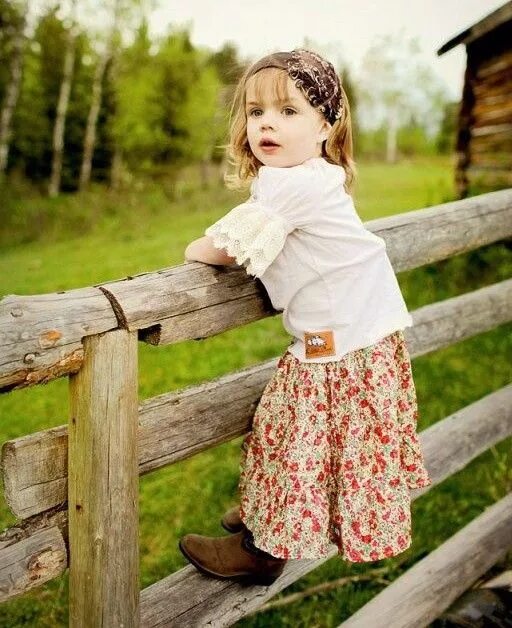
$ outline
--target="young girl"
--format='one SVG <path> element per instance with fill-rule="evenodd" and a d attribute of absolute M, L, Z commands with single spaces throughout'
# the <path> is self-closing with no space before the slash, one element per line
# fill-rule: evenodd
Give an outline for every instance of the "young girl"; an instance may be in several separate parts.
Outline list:
<path fill-rule="evenodd" d="M 189 533 L 180 540 L 180 550 L 201 572 L 219 578 L 247 579 L 269 585 L 281 574 L 287 560 L 325 557 L 334 543 L 343 559 L 354 562 L 367 562 L 395 556 L 411 545 L 410 489 L 431 485 L 416 431 L 418 411 L 411 364 L 402 329 L 413 324 L 388 257 L 385 241 L 365 228 L 356 211 L 349 191 L 354 177 L 350 112 L 346 94 L 332 65 L 314 52 L 301 49 L 267 55 L 247 70 L 239 83 L 233 102 L 229 151 L 237 171 L 231 182 L 251 180 L 251 197 L 206 229 L 205 236 L 188 245 L 185 258 L 213 264 L 237 263 L 263 283 L 276 310 L 282 310 L 283 326 L 294 337 L 263 392 L 253 420 L 252 430 L 243 440 L 240 470 L 240 505 L 225 514 L 221 524 L 234 534 L 215 538 Z"/>

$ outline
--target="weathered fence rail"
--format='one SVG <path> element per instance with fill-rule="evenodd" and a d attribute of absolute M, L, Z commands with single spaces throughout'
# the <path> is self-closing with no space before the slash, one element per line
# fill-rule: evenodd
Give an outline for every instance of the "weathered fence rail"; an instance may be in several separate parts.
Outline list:
<path fill-rule="evenodd" d="M 189 263 L 86 288 L 41 295 L 8 295 L 0 301 L 0 391 L 5 392 L 69 376 L 70 410 L 67 424 L 3 443 L 1 465 L 6 501 L 19 523 L 0 534 L 0 601 L 18 595 L 53 578 L 70 567 L 70 624 L 102 626 L 228 626 L 337 553 L 320 560 L 289 561 L 282 576 L 270 587 L 241 587 L 237 583 L 206 578 L 190 565 L 139 592 L 138 555 L 138 476 L 182 459 L 246 433 L 263 390 L 276 365 L 276 358 L 202 384 L 137 402 L 137 341 L 158 345 L 206 337 L 275 314 L 261 283 L 247 276 L 244 269 Z M 511 546 L 512 500 L 507 496 L 390 585 L 342 625 L 353 626 L 389 626 L 389 613 L 393 612 L 394 628 L 427 625 Z M 384 238 L 395 272 L 412 269 L 512 236 L 512 189 L 508 189 L 368 222 L 365 227 Z M 433 485 L 412 492 L 413 500 L 460 469 L 491 446 L 512 435 L 512 386 L 505 386 L 437 423 L 419 434 Z M 512 317 L 512 279 L 413 310 L 414 326 L 404 330 L 412 359 L 511 321 Z M 424 585 L 432 593 L 442 581 L 442 594 L 417 597 Z M 486 558 L 467 562 L 467 545 Z M 464 577 L 451 572 L 455 563 Z"/>

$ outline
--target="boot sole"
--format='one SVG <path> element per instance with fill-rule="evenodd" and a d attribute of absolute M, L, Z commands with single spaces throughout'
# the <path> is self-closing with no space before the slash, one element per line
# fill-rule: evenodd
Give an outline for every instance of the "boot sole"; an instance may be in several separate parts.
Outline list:
<path fill-rule="evenodd" d="M 183 555 L 203 574 L 222 580 L 234 580 L 246 583 L 247 584 L 256 584 L 265 586 L 269 586 L 275 582 L 280 576 L 272 576 L 261 574 L 262 575 L 252 574 L 244 574 L 229 576 L 211 571 L 199 564 L 193 557 L 189 555 L 182 543 L 181 538 L 179 541 L 179 548 Z"/>

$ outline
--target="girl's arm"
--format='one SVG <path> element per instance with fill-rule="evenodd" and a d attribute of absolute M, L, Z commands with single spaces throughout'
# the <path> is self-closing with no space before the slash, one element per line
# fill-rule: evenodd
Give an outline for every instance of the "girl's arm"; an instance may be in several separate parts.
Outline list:
<path fill-rule="evenodd" d="M 219 249 L 213 246 L 213 242 L 211 236 L 204 236 L 189 243 L 185 250 L 185 261 L 198 261 L 215 265 L 230 265 L 237 260 L 233 257 L 228 256 L 224 249 Z"/>

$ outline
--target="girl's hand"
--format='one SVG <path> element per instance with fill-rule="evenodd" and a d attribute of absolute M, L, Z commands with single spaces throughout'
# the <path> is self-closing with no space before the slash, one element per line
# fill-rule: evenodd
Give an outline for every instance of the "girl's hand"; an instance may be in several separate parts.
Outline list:
<path fill-rule="evenodd" d="M 191 242 L 185 249 L 185 261 L 199 261 L 205 263 L 216 265 L 230 265 L 236 261 L 236 259 L 228 255 L 225 249 L 219 249 L 214 247 L 212 238 L 209 236 L 204 236 Z"/>

